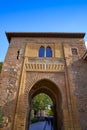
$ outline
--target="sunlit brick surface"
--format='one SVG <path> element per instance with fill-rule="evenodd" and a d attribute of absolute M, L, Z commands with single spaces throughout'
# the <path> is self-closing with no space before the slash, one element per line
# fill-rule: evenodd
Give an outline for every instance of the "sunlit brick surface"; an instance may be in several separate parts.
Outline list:
<path fill-rule="evenodd" d="M 24 33 L 24 34 L 18 33 L 12 34 L 14 33 L 8 35 L 7 33 L 8 40 L 9 38 L 10 44 L 7 53 L 0 76 L 0 107 L 2 114 L 3 121 L 0 125 L 0 130 L 27 130 L 27 128 L 29 124 L 29 120 L 28 120 L 30 112 L 30 103 L 33 96 L 38 93 L 43 92 L 49 95 L 53 101 L 55 105 L 54 115 L 55 119 L 55 124 L 56 128 L 53 129 L 56 130 L 87 130 L 87 61 L 86 61 L 82 58 L 86 50 L 84 42 L 84 34 L 82 33 L 69 34 L 64 33 L 64 34 L 59 33 L 57 34 L 55 33 L 52 35 L 49 33 L 43 35 L 38 33 L 37 33 L 36 37 L 34 33 L 28 34 Z M 39 49 L 42 46 L 46 47 L 50 46 L 52 50 L 52 57 L 50 58 L 45 58 L 47 57 L 42 58 L 38 57 L 38 53 Z M 78 52 L 78 55 L 73 55 L 72 53 L 72 49 L 70 48 L 76 48 Z"/>

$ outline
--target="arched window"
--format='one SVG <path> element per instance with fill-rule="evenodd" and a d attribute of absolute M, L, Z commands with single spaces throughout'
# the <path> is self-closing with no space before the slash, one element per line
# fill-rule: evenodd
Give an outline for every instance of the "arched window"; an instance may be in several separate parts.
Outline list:
<path fill-rule="evenodd" d="M 39 57 L 44 57 L 45 49 L 42 45 L 39 50 Z"/>
<path fill-rule="evenodd" d="M 46 50 L 46 57 L 52 57 L 52 51 L 50 47 L 47 47 Z"/>
<path fill-rule="evenodd" d="M 50 47 L 49 46 L 45 48 L 46 47 L 41 46 L 39 50 L 39 52 L 38 56 L 41 57 L 52 57 L 52 51 Z"/>

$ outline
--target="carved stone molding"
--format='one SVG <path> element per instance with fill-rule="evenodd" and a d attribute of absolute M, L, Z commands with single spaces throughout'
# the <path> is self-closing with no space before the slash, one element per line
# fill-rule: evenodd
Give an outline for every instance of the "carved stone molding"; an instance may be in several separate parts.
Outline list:
<path fill-rule="evenodd" d="M 62 59 L 54 59 L 56 58 L 52 59 L 40 58 L 36 58 L 30 59 L 32 58 L 26 58 L 25 67 L 26 71 L 40 71 L 55 72 L 64 72 L 64 60 Z"/>
<path fill-rule="evenodd" d="M 35 64 L 29 63 L 30 64 L 25 64 L 26 70 L 27 71 L 48 71 L 46 72 L 50 71 L 48 72 L 52 71 L 55 72 L 53 71 L 58 72 L 63 72 L 64 70 L 64 65 L 62 64 L 38 64 L 40 63 Z"/>

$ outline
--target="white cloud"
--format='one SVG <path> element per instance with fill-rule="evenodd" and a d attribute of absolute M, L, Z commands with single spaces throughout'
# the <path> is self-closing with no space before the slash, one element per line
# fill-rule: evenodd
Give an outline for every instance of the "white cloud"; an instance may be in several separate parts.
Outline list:
<path fill-rule="evenodd" d="M 87 47 L 87 41 L 85 41 L 86 49 Z"/>

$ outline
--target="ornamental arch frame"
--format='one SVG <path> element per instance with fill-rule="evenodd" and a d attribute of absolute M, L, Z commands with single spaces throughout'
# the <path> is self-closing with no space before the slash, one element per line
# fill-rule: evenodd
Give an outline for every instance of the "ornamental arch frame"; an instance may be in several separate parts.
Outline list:
<path fill-rule="evenodd" d="M 54 109 L 54 123 L 55 121 L 54 125 L 54 127 L 55 125 L 54 130 L 62 130 L 63 126 L 63 119 L 62 104 L 62 96 L 60 91 L 57 86 L 54 82 L 50 80 L 45 78 L 46 79 L 40 79 L 39 81 L 35 82 L 31 88 L 28 92 L 27 99 L 26 97 L 28 104 L 28 106 L 26 116 L 27 114 L 26 119 L 26 129 L 29 129 L 29 123 L 28 123 L 30 118 L 31 104 L 32 98 L 38 94 L 40 93 L 44 93 L 48 95 L 51 99 L 53 101 Z M 58 119 L 59 117 L 59 121 Z"/>

